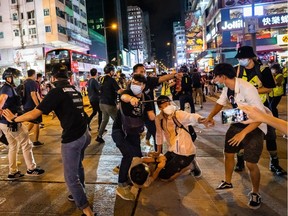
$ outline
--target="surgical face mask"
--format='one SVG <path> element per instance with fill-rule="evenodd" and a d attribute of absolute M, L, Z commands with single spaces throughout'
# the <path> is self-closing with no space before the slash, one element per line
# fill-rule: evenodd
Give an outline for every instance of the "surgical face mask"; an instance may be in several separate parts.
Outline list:
<path fill-rule="evenodd" d="M 171 115 L 176 111 L 177 107 L 173 105 L 169 104 L 171 105 L 169 105 L 163 109 L 163 112 L 168 115 Z"/>
<path fill-rule="evenodd" d="M 240 65 L 244 67 L 248 66 L 249 62 L 249 59 L 240 59 L 238 60 Z"/>
<path fill-rule="evenodd" d="M 275 69 L 271 69 L 272 74 L 275 74 L 276 72 L 276 70 Z"/>
<path fill-rule="evenodd" d="M 214 83 L 220 88 L 224 88 L 225 86 L 225 84 L 223 83 L 221 83 L 218 81 Z"/>
<path fill-rule="evenodd" d="M 134 95 L 138 95 L 142 93 L 142 86 L 133 84 L 132 83 L 130 88 Z"/>
<path fill-rule="evenodd" d="M 16 86 L 16 87 L 20 85 L 21 81 L 19 77 L 15 78 L 13 78 L 14 85 Z"/>

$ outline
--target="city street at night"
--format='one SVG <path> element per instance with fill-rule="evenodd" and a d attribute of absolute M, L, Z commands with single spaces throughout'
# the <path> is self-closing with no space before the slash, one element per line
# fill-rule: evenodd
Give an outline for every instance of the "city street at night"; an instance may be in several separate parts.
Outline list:
<path fill-rule="evenodd" d="M 262 197 L 262 207 L 254 211 L 247 206 L 250 189 L 250 182 L 247 169 L 239 173 L 234 172 L 232 181 L 234 186 L 234 190 L 218 193 L 215 189 L 224 177 L 223 149 L 224 135 L 228 126 L 220 124 L 220 115 L 215 116 L 217 122 L 216 127 L 207 129 L 196 127 L 198 137 L 196 143 L 197 149 L 197 159 L 202 170 L 202 175 L 199 179 L 189 175 L 182 176 L 172 182 L 163 182 L 159 180 L 152 183 L 150 187 L 139 190 L 136 201 L 126 201 L 115 195 L 118 174 L 113 173 L 113 168 L 120 163 L 121 155 L 111 137 L 112 120 L 108 125 L 108 133 L 104 136 L 105 144 L 98 144 L 95 140 L 97 128 L 96 126 L 97 118 L 95 117 L 91 125 L 92 129 L 92 142 L 86 150 L 84 163 L 86 178 L 86 192 L 93 210 L 99 216 L 196 216 L 222 216 L 226 215 L 249 216 L 283 216 L 287 215 L 287 176 L 277 176 L 269 170 L 269 155 L 265 146 L 259 163 L 261 175 L 260 193 Z M 46 170 L 42 177 L 30 177 L 26 176 L 16 181 L 7 181 L 8 166 L 7 151 L 4 147 L 1 148 L 0 157 L 0 215 L 10 216 L 14 215 L 25 216 L 72 216 L 81 215 L 81 211 L 76 208 L 74 203 L 67 200 L 68 193 L 64 180 L 61 160 L 60 145 L 60 138 L 61 130 L 58 119 L 50 116 L 44 116 L 44 127 L 40 132 L 40 140 L 45 145 L 32 149 L 38 166 Z M 277 132 L 278 152 L 281 166 L 287 171 L 287 142 L 282 133 Z M 200 110 L 197 104 L 195 110 L 205 117 L 213 107 L 215 98 L 211 97 L 204 104 L 204 108 Z M 283 97 L 279 109 L 280 118 L 286 119 L 287 115 L 286 97 Z M 23 163 L 18 167 L 20 171 L 25 172 L 25 164 L 20 150 L 18 160 Z M 143 139 L 142 148 L 145 153 L 150 149 Z M 86 97 L 85 103 L 87 112 L 91 113 Z"/>

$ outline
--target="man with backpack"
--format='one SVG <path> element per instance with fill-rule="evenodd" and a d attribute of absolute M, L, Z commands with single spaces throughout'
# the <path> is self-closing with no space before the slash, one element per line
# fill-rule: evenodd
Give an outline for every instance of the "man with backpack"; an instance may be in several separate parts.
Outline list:
<path fill-rule="evenodd" d="M 150 120 L 154 120 L 155 116 L 152 102 L 143 102 L 151 99 L 144 93 L 145 85 L 147 81 L 143 75 L 139 74 L 134 74 L 130 85 L 127 90 L 124 90 L 120 98 L 119 111 L 118 109 L 117 115 L 112 128 L 112 137 L 117 146 L 121 152 L 123 157 L 121 161 L 118 180 L 118 186 L 115 193 L 123 199 L 128 200 L 135 200 L 135 197 L 133 193 L 131 193 L 128 178 L 128 173 L 133 157 L 142 157 L 142 154 L 140 144 L 141 142 L 140 137 L 140 133 L 144 132 L 145 116 L 147 116 Z"/>
<path fill-rule="evenodd" d="M 24 160 L 27 167 L 26 175 L 36 176 L 40 176 L 44 173 L 43 169 L 38 168 L 34 158 L 32 148 L 33 146 L 31 141 L 30 141 L 28 132 L 25 126 L 20 123 L 14 124 L 10 123 L 1 112 L 0 125 L 0 129 L 6 137 L 8 144 L 9 149 L 8 150 L 9 169 L 8 180 L 14 180 L 20 178 L 24 176 L 18 169 L 17 162 L 17 155 L 20 147 L 21 147 Z M 1 79 L 5 80 L 5 84 L 1 87 L 0 94 L 0 108 L 2 113 L 2 109 L 10 109 L 13 114 L 18 114 L 21 104 L 20 99 L 15 90 L 14 91 L 14 86 L 12 69 L 8 67 L 4 72 Z"/>
<path fill-rule="evenodd" d="M 199 97 L 199 101 L 200 107 L 202 110 L 203 106 L 203 94 L 202 85 L 204 84 L 202 78 L 201 80 L 201 75 L 200 71 L 199 73 L 197 68 L 196 68 L 193 70 L 192 77 L 193 94 L 193 98 L 196 104 L 197 98 L 198 95 Z"/>
<path fill-rule="evenodd" d="M 247 81 L 256 87 L 262 102 L 266 107 L 270 109 L 268 97 L 268 93 L 269 93 L 276 87 L 273 76 L 269 67 L 267 66 L 261 65 L 259 61 L 257 61 L 256 56 L 251 46 L 244 46 L 239 48 L 235 57 L 240 62 L 237 68 L 237 77 L 238 77 Z M 265 137 L 266 141 L 266 147 L 270 155 L 270 170 L 279 176 L 283 175 L 287 175 L 287 172 L 279 165 L 279 161 L 277 152 L 276 133 L 274 128 L 268 125 L 267 128 L 268 129 L 267 134 Z M 239 152 L 237 155 L 237 163 L 235 167 L 235 171 L 241 171 L 244 169 L 244 165 L 243 152 Z"/>
<path fill-rule="evenodd" d="M 196 152 L 196 148 L 194 142 L 196 138 L 196 134 L 192 126 L 197 123 L 201 123 L 203 119 L 199 114 L 191 113 L 181 110 L 177 110 L 177 107 L 172 103 L 170 99 L 166 96 L 161 95 L 157 99 L 157 103 L 158 107 L 161 112 L 157 115 L 155 119 L 156 129 L 157 153 L 159 156 L 162 151 L 162 146 L 165 139 L 166 141 L 168 151 L 164 154 L 167 160 L 164 168 L 159 172 L 159 178 L 164 180 L 169 181 L 173 180 L 185 172 L 191 169 L 191 173 L 196 177 L 201 177 L 201 170 L 198 164 L 195 159 Z"/>
<path fill-rule="evenodd" d="M 97 69 L 93 68 L 90 71 L 91 78 L 88 80 L 88 84 L 87 88 L 90 105 L 92 106 L 92 114 L 89 116 L 88 123 L 89 130 L 91 130 L 90 125 L 90 123 L 93 118 L 97 113 L 98 111 L 98 128 L 99 130 L 102 120 L 102 113 L 99 106 L 100 89 L 100 85 L 98 81 L 97 80 Z"/>

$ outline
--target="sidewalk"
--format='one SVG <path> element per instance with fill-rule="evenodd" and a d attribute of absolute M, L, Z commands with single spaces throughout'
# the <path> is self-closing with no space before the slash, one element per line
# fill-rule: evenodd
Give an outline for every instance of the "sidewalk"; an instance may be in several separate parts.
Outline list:
<path fill-rule="evenodd" d="M 108 126 L 108 133 L 104 136 L 105 144 L 100 145 L 95 141 L 97 128 L 97 118 L 92 123 L 92 141 L 86 152 L 84 163 L 86 178 L 86 190 L 93 209 L 100 216 L 194 216 L 198 215 L 203 216 L 227 215 L 248 216 L 252 215 L 267 216 L 287 216 L 287 177 L 278 177 L 269 171 L 269 156 L 265 146 L 259 164 L 261 175 L 261 185 L 260 189 L 263 205 L 257 210 L 252 210 L 247 207 L 248 197 L 247 195 L 250 191 L 250 182 L 247 169 L 241 173 L 233 173 L 234 191 L 218 193 L 214 190 L 223 178 L 224 174 L 223 151 L 224 135 L 228 127 L 220 123 L 219 114 L 215 119 L 218 123 L 213 129 L 195 128 L 198 133 L 196 144 L 197 148 L 197 159 L 202 169 L 202 175 L 199 179 L 192 176 L 182 176 L 175 181 L 169 183 L 158 181 L 154 182 L 150 187 L 139 191 L 136 202 L 123 200 L 114 194 L 117 186 L 117 176 L 111 170 L 120 163 L 121 155 L 111 138 L 111 132 L 112 120 Z M 57 119 L 51 120 L 52 116 L 44 116 L 45 127 L 40 131 L 40 141 L 45 142 L 44 146 L 33 149 L 36 162 L 46 171 L 45 175 L 38 177 L 24 177 L 18 181 L 7 181 L 8 162 L 6 151 L 0 151 L 0 215 L 39 216 L 81 215 L 81 211 L 76 208 L 74 204 L 67 200 L 68 193 L 63 177 L 60 149 L 60 138 L 61 130 Z M 287 140 L 279 133 L 277 139 L 281 167 L 287 170 Z M 210 98 L 204 105 L 204 109 L 200 110 L 197 104 L 195 110 L 205 117 L 215 104 Z M 279 110 L 280 116 L 287 119 L 287 100 L 283 97 Z M 19 159 L 22 163 L 20 170 L 25 173 L 24 161 L 20 152 Z M 143 141 L 143 150 L 148 150 Z M 88 105 L 86 109 L 91 112 Z"/>

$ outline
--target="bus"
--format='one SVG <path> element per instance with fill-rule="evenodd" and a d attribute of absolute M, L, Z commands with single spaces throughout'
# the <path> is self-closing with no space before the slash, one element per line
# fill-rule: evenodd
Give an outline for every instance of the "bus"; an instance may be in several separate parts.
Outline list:
<path fill-rule="evenodd" d="M 86 87 L 87 81 L 89 77 L 89 72 L 92 68 L 96 68 L 99 74 L 99 75 L 103 74 L 105 65 L 106 65 L 106 61 L 97 57 L 96 56 L 64 48 L 50 50 L 46 52 L 45 59 L 45 76 L 49 77 L 49 74 L 55 64 L 60 63 L 65 64 L 72 75 L 70 79 L 71 84 L 76 86 L 79 90 Z"/>

